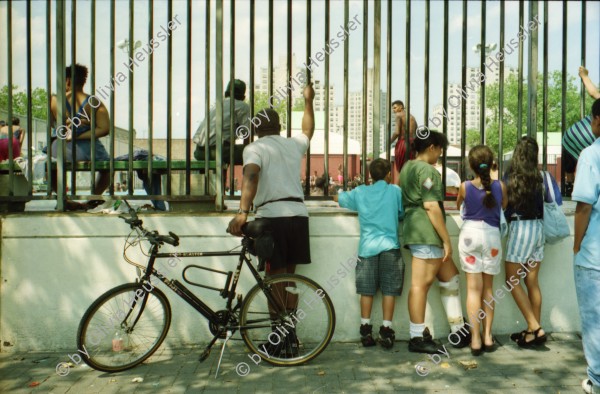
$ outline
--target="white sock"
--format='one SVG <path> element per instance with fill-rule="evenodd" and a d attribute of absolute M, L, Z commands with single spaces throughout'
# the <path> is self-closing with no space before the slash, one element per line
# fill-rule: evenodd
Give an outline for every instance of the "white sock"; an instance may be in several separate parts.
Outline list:
<path fill-rule="evenodd" d="M 392 321 L 387 320 L 383 320 L 382 326 L 383 325 L 385 327 L 391 328 L 392 326 Z"/>
<path fill-rule="evenodd" d="M 423 332 L 425 329 L 425 323 L 417 324 L 410 322 L 409 327 L 410 335 L 411 339 L 415 337 L 421 337 L 423 336 Z"/>
<path fill-rule="evenodd" d="M 361 325 L 369 324 L 371 323 L 371 319 L 369 318 L 361 318 Z"/>
<path fill-rule="evenodd" d="M 456 332 L 463 327 L 464 323 L 461 304 L 459 280 L 459 276 L 455 275 L 449 282 L 439 282 L 441 300 L 446 313 L 448 322 L 452 333 Z"/>

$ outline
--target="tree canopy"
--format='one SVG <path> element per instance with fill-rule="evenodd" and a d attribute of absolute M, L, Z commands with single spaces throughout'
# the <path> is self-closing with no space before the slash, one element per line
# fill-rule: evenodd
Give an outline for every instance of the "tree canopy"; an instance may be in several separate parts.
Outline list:
<path fill-rule="evenodd" d="M 549 74 L 548 83 L 548 92 L 547 115 L 548 132 L 560 132 L 581 119 L 580 110 L 580 93 L 573 76 L 567 77 L 566 94 L 566 126 L 561 126 L 562 106 L 562 83 L 560 71 L 555 71 Z M 504 85 L 503 154 L 513 150 L 518 139 L 517 132 L 518 108 L 518 78 L 514 75 L 510 75 L 506 80 Z M 499 139 L 499 84 L 486 85 L 486 143 L 494 152 L 498 153 Z M 537 98 L 537 132 L 541 132 L 543 128 L 543 77 L 540 73 L 538 77 Z M 524 81 L 523 86 L 522 117 L 522 135 L 527 135 L 527 93 L 528 85 Z M 479 130 L 467 130 L 467 144 L 472 147 L 480 143 L 480 135 Z M 590 113 L 593 100 L 588 97 L 586 101 L 586 113 Z"/>
<path fill-rule="evenodd" d="M 47 93 L 45 89 L 39 87 L 32 90 L 31 98 L 32 108 L 32 117 L 45 120 L 47 119 Z M 12 105 L 12 111 L 15 116 L 27 116 L 28 101 L 26 93 L 23 91 L 19 91 L 19 86 L 13 86 Z M 6 85 L 0 88 L 0 109 L 7 111 L 8 109 L 8 86 Z"/>

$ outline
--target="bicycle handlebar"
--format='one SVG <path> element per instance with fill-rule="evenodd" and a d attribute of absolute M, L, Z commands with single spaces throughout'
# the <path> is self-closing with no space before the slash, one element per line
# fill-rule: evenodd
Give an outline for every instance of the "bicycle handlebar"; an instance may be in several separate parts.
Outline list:
<path fill-rule="evenodd" d="M 126 223 L 130 225 L 131 229 L 138 228 L 140 229 L 151 244 L 157 245 L 161 245 L 165 243 L 175 246 L 179 246 L 179 237 L 171 231 L 168 236 L 164 235 L 160 235 L 157 231 L 148 231 L 143 228 L 143 222 L 137 215 L 136 210 L 131 207 L 129 203 L 125 200 L 123 200 L 129 208 L 129 218 L 125 215 L 119 215 L 119 218 L 122 218 Z"/>

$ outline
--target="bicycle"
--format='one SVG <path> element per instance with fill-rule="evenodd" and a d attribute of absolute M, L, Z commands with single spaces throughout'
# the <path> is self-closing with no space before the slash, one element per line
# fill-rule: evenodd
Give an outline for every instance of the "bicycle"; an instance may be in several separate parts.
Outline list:
<path fill-rule="evenodd" d="M 159 249 L 165 244 L 179 246 L 179 237 L 170 231 L 168 236 L 145 229 L 135 210 L 124 200 L 129 208 L 129 217 L 120 215 L 132 230 L 125 242 L 123 254 L 125 261 L 136 267 L 138 277 L 135 282 L 121 285 L 105 292 L 86 311 L 79 325 L 77 336 L 78 349 L 83 349 L 82 359 L 92 368 L 106 372 L 119 372 L 132 368 L 148 359 L 162 344 L 170 327 L 171 307 L 165 293 L 151 282 L 152 276 L 162 282 L 208 320 L 210 333 L 214 336 L 199 358 L 202 363 L 209 355 L 212 347 L 219 338 L 224 338 L 217 373 L 226 343 L 238 329 L 247 347 L 268 363 L 279 366 L 290 366 L 303 364 L 317 357 L 329 344 L 335 330 L 335 310 L 330 298 L 317 282 L 297 274 L 281 274 L 263 278 L 252 264 L 251 252 L 254 252 L 254 240 L 266 231 L 263 225 L 249 222 L 245 228 L 240 250 L 204 252 L 159 253 Z M 225 309 L 215 311 L 177 280 L 169 279 L 155 268 L 155 260 L 165 258 L 214 257 L 216 256 L 240 256 L 235 271 L 221 271 L 193 264 L 185 266 L 181 276 L 186 283 L 219 292 L 226 301 Z M 191 269 L 201 269 L 226 275 L 224 288 L 208 286 L 189 280 L 185 273 Z M 144 240 L 150 243 L 147 265 L 141 265 L 129 259 L 126 252 L 129 248 L 140 244 Z M 248 267 L 256 283 L 245 296 L 235 293 L 243 264 Z"/>

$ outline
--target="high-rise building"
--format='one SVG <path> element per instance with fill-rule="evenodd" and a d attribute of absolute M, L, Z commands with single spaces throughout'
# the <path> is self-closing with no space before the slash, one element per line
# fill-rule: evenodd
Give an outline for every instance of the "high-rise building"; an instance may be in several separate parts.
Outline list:
<path fill-rule="evenodd" d="M 362 91 L 348 93 L 348 134 L 349 138 L 362 142 L 363 106 L 363 98 L 364 96 Z M 373 148 L 373 119 L 374 114 L 373 99 L 374 88 L 373 87 L 373 69 L 368 69 L 367 76 L 367 116 L 366 120 L 367 130 L 367 152 L 372 154 Z M 387 108 L 387 96 L 386 92 L 380 90 L 380 101 L 379 105 L 380 113 L 380 124 L 379 131 L 380 139 L 379 152 L 385 151 L 385 132 Z M 343 106 L 338 106 L 334 112 L 332 117 L 335 121 L 334 125 L 331 129 L 342 134 L 344 125 L 343 112 Z"/>
<path fill-rule="evenodd" d="M 444 110 L 441 104 L 434 107 L 432 116 L 430 118 L 436 117 L 440 122 L 445 117 L 447 122 L 447 134 L 450 144 L 457 145 L 461 143 L 461 132 L 460 134 L 461 120 L 462 98 L 465 95 L 466 109 L 466 114 L 465 118 L 466 130 L 479 130 L 480 124 L 480 75 L 479 68 L 473 68 L 469 67 L 467 70 L 467 83 L 464 87 L 459 84 L 451 83 L 448 86 L 448 101 L 445 116 L 444 115 Z M 492 71 L 486 68 L 485 81 L 487 85 L 497 84 L 499 80 L 499 69 Z M 505 79 L 510 75 L 517 75 L 517 69 L 505 67 Z M 435 126 L 430 120 L 429 127 Z"/>
<path fill-rule="evenodd" d="M 298 75 L 299 73 L 303 73 L 305 70 L 297 66 L 295 54 L 292 55 L 291 79 L 288 78 L 287 69 L 287 60 L 286 56 L 280 56 L 277 63 L 273 68 L 273 94 L 279 94 L 279 97 L 287 97 L 288 89 L 291 93 L 292 101 L 292 106 L 303 101 L 303 94 L 302 90 L 304 85 Z M 315 98 L 313 103 L 315 112 L 325 111 L 325 101 L 326 93 L 325 85 L 319 80 L 313 80 L 313 86 L 315 93 Z M 256 87 L 256 91 L 268 94 L 268 67 L 262 67 L 260 73 L 259 82 Z M 329 85 L 330 131 L 333 125 L 331 119 L 331 115 L 334 105 L 335 90 L 333 85 Z"/>

